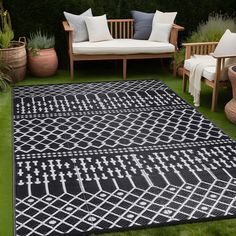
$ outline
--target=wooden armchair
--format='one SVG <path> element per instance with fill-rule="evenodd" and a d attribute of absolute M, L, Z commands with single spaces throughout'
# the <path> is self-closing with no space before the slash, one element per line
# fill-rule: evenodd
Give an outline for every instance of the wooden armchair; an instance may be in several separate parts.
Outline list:
<path fill-rule="evenodd" d="M 219 88 L 231 86 L 228 80 L 226 81 L 219 80 L 221 79 L 222 71 L 225 66 L 225 59 L 229 57 L 213 57 L 217 59 L 216 65 L 214 79 L 212 80 L 202 77 L 202 82 L 209 86 L 213 89 L 212 98 L 211 111 L 215 111 L 217 104 L 219 89 Z M 185 60 L 189 59 L 194 55 L 208 55 L 214 52 L 215 49 L 218 43 L 219 42 L 205 42 L 203 43 L 186 43 L 182 45 L 186 48 L 185 56 Z M 182 81 L 183 92 L 186 92 L 186 89 L 187 81 L 186 74 L 189 78 L 190 72 L 190 71 L 185 68 L 184 67 L 183 74 L 183 83 Z"/>

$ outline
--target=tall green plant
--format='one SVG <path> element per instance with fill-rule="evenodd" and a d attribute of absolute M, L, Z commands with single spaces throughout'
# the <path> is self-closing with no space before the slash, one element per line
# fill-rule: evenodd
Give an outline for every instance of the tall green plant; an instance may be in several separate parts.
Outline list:
<path fill-rule="evenodd" d="M 0 4 L 0 18 L 1 22 L 0 29 L 0 47 L 1 49 L 8 48 L 10 47 L 10 43 L 14 37 L 14 33 L 12 29 L 11 20 L 10 15 L 8 11 L 3 9 L 3 8 Z"/>

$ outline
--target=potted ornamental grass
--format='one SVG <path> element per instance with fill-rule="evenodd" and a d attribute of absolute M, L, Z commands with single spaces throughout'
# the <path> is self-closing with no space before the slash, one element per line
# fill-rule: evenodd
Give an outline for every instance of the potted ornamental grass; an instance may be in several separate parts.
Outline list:
<path fill-rule="evenodd" d="M 20 38 L 19 41 L 14 41 L 14 33 L 12 29 L 11 20 L 10 15 L 8 11 L 3 9 L 2 4 L 0 4 L 0 63 L 1 65 L 5 65 L 3 71 L 1 66 L 1 74 L 2 72 L 1 76 L 10 75 L 14 83 L 15 82 L 20 81 L 24 79 L 25 78 L 26 70 L 27 59 L 25 45 L 25 38 Z M 7 70 L 5 69 L 8 68 Z"/>
<path fill-rule="evenodd" d="M 32 75 L 38 77 L 46 77 L 54 75 L 56 73 L 58 65 L 58 60 L 56 52 L 54 47 L 55 45 L 55 37 L 42 32 L 43 31 L 39 30 L 37 32 L 30 34 L 30 37 L 28 38 L 28 42 L 27 46 L 28 50 L 28 63 L 29 69 Z"/>

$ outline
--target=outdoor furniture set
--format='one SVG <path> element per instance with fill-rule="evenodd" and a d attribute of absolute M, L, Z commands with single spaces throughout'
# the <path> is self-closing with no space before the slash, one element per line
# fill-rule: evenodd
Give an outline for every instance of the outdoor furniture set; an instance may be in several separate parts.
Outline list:
<path fill-rule="evenodd" d="M 173 59 L 173 55 L 178 51 L 178 33 L 185 28 L 174 23 L 177 12 L 168 12 L 164 13 L 157 10 L 155 14 L 136 11 L 131 11 L 133 19 L 107 19 L 105 15 L 93 17 L 91 9 L 89 9 L 80 15 L 75 15 L 70 13 L 64 12 L 67 21 L 63 21 L 64 30 L 68 33 L 68 50 L 70 65 L 70 77 L 74 80 L 74 62 L 79 61 L 104 60 L 121 60 L 123 63 L 123 79 L 126 80 L 127 68 L 127 60 L 134 59 L 169 58 Z M 229 66 L 236 63 L 235 34 L 227 30 L 218 44 L 217 42 L 186 43 L 182 45 L 186 48 L 183 75 L 183 91 L 186 91 L 187 80 L 186 76 L 189 76 L 189 92 L 194 96 L 194 106 L 200 106 L 200 100 L 201 80 L 213 89 L 211 110 L 215 111 L 217 103 L 219 88 L 230 86 L 227 73 Z M 176 66 L 173 60 L 173 74 L 176 75 Z"/>

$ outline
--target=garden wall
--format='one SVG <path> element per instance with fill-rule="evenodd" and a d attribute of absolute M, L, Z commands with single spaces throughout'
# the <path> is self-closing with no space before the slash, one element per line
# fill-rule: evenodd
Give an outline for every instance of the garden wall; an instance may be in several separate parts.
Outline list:
<path fill-rule="evenodd" d="M 150 12 L 155 12 L 156 9 L 163 11 L 177 11 L 178 13 L 176 20 L 177 23 L 184 26 L 186 30 L 181 35 L 180 39 L 183 40 L 188 33 L 196 29 L 197 25 L 208 18 L 209 13 L 217 12 L 223 13 L 227 12 L 229 16 L 235 16 L 235 0 L 228 0 L 224 1 L 220 0 L 169 0 L 168 1 L 164 0 L 6 0 L 4 3 L 5 9 L 7 9 L 11 12 L 12 23 L 16 38 L 20 36 L 29 36 L 30 32 L 33 32 L 40 28 L 49 33 L 53 33 L 56 38 L 56 48 L 59 58 L 60 66 L 64 68 L 67 64 L 66 38 L 62 26 L 61 21 L 64 20 L 63 11 L 67 11 L 75 14 L 79 14 L 91 7 L 94 15 L 100 15 L 106 13 L 109 18 L 131 18 L 130 11 L 133 10 L 138 10 Z"/>

